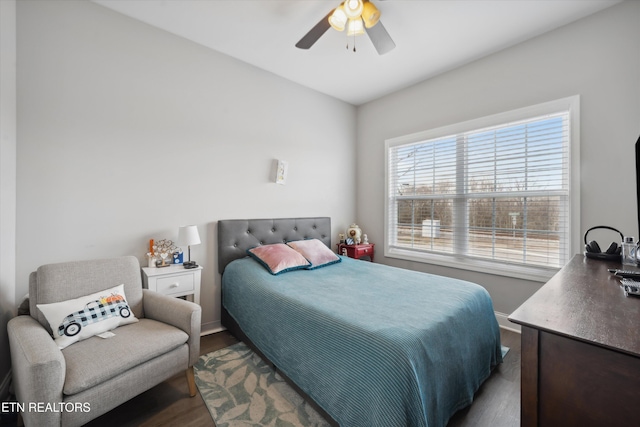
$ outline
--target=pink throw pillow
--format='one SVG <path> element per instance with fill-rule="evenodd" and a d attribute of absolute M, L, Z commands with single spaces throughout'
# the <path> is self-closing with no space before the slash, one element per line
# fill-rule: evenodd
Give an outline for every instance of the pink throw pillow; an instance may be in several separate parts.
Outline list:
<path fill-rule="evenodd" d="M 289 271 L 300 269 L 310 266 L 310 263 L 302 255 L 283 243 L 277 243 L 279 244 L 263 245 L 247 250 L 247 253 L 265 267 L 271 274 L 275 275 Z"/>
<path fill-rule="evenodd" d="M 321 241 L 317 239 L 309 239 L 307 240 L 303 240 L 288 242 L 287 245 L 299 252 L 307 260 L 312 264 L 305 269 L 313 269 L 322 267 L 341 262 L 341 258 L 338 256 Z"/>

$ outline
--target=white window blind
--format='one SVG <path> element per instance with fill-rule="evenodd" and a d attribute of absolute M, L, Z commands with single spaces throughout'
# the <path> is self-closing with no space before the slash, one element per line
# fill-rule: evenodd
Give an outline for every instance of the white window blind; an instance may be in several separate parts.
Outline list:
<path fill-rule="evenodd" d="M 558 268 L 568 261 L 570 250 L 570 134 L 571 118 L 569 109 L 426 139 L 402 138 L 387 144 L 387 240 L 385 250 L 427 259 L 449 258 L 462 263 L 479 260 L 505 265 Z"/>

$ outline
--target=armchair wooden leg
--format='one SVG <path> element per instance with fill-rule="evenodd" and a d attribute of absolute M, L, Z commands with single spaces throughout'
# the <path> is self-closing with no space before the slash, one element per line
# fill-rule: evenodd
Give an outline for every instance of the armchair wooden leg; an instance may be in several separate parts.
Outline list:
<path fill-rule="evenodd" d="M 189 390 L 190 397 L 194 397 L 196 394 L 196 387 L 193 367 L 189 367 L 186 372 L 186 374 Z"/>

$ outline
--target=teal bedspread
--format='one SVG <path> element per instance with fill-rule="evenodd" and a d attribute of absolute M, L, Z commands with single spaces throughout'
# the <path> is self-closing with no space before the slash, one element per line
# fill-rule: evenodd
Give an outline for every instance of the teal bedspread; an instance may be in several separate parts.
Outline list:
<path fill-rule="evenodd" d="M 485 289 L 473 283 L 346 258 L 340 263 L 315 270 L 300 270 L 273 276 L 251 258 L 235 260 L 226 267 L 222 280 L 224 306 L 250 339 L 267 357 L 343 427 L 359 426 L 366 427 L 444 426 L 455 412 L 471 403 L 475 392 L 497 364 L 502 362 L 499 330 L 489 295 Z"/>

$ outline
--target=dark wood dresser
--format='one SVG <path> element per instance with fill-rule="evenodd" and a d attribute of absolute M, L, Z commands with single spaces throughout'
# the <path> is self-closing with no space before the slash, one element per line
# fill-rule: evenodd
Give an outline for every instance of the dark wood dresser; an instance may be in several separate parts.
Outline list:
<path fill-rule="evenodd" d="M 640 412 L 638 404 L 640 397 L 640 297 L 625 297 L 618 278 L 607 272 L 608 267 L 635 271 L 640 269 L 615 262 L 587 259 L 581 255 L 577 255 L 537 292 L 509 316 L 509 320 L 522 326 L 521 397 L 521 426 L 640 426 Z"/>

